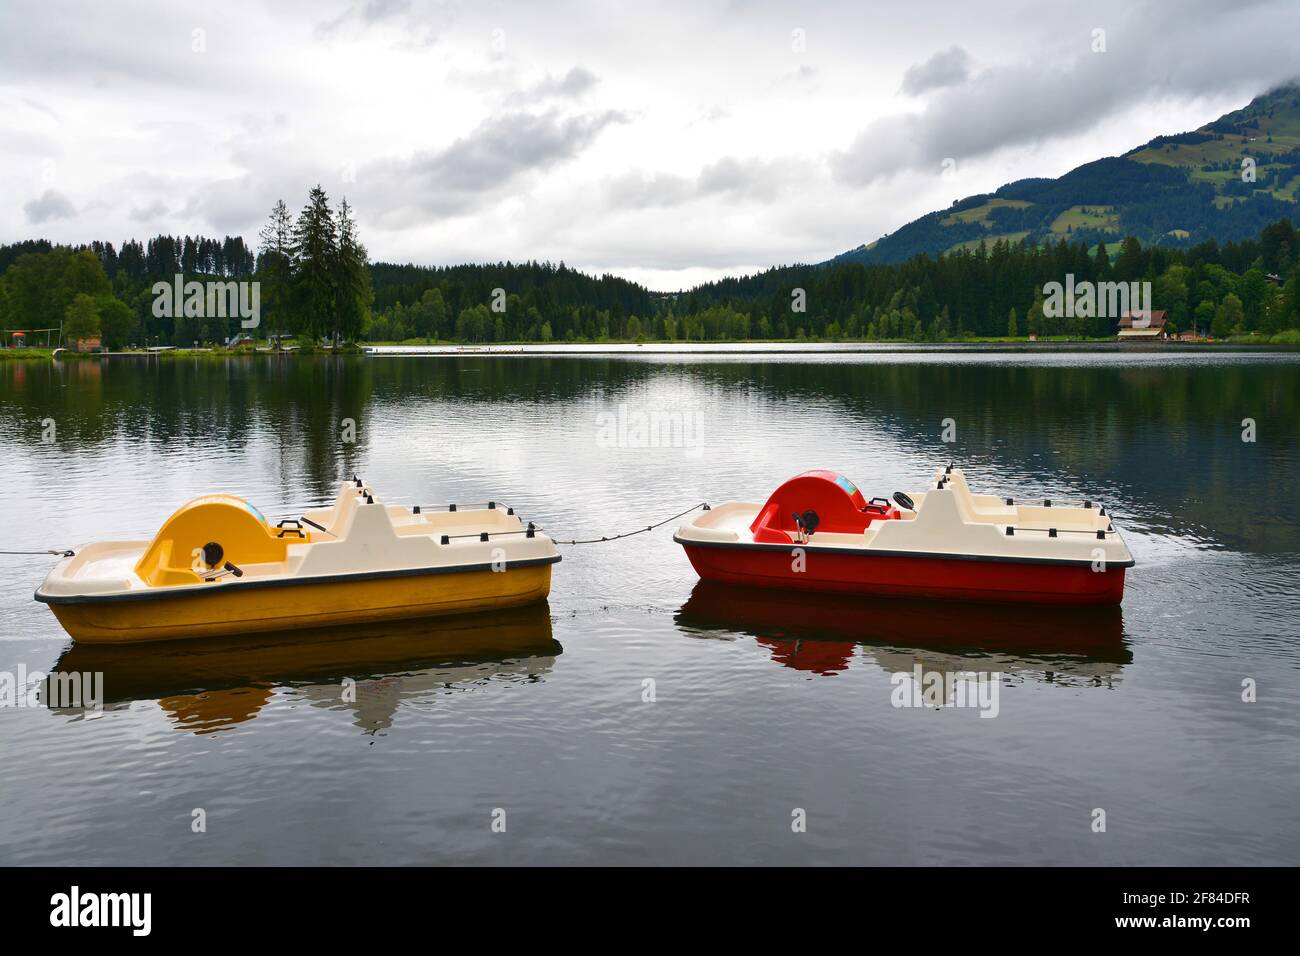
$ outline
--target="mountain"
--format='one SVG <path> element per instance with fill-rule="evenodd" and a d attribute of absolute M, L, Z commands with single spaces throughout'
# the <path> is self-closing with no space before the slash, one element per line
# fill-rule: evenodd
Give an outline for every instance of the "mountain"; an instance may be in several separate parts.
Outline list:
<path fill-rule="evenodd" d="M 1160 136 L 1120 157 L 1111 157 L 1085 164 L 1056 179 L 1036 178 L 1011 182 L 991 194 L 976 195 L 954 202 L 950 208 L 925 215 L 875 242 L 836 256 L 831 262 L 896 263 L 925 252 L 933 256 L 959 248 L 1002 239 L 1037 244 L 1059 240 L 1114 243 L 1131 234 L 1144 243 L 1188 248 L 1211 238 L 1219 243 L 1256 237 L 1264 226 L 1285 217 L 1296 218 L 1300 189 L 1300 85 L 1291 84 L 1255 98 L 1249 105 L 1191 132 Z"/>

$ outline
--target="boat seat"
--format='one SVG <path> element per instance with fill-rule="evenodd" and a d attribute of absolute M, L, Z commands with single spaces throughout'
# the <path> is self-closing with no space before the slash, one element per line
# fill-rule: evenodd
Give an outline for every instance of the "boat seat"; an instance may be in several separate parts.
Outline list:
<path fill-rule="evenodd" d="M 946 474 L 940 473 L 941 478 L 947 478 L 945 486 L 951 490 L 963 520 L 977 523 L 1004 524 L 1016 521 L 1017 509 L 1013 506 L 983 504 L 978 502 L 970 491 L 963 473 L 957 468 Z"/>
<path fill-rule="evenodd" d="M 247 565 L 280 565 L 286 560 L 289 545 L 294 539 L 277 536 L 260 512 L 241 498 L 228 495 L 206 495 L 192 500 L 176 511 L 162 526 L 134 566 L 134 573 L 149 586 L 160 587 L 198 583 L 204 579 L 202 573 L 222 567 L 227 561 L 239 567 Z M 218 546 L 218 559 L 208 559 L 204 553 L 210 543 Z"/>
<path fill-rule="evenodd" d="M 339 537 L 346 533 L 350 517 L 359 502 L 364 501 L 364 487 L 359 489 L 353 481 L 346 481 L 341 484 L 332 507 L 327 511 L 306 512 L 304 516 L 324 528 L 332 535 Z"/>

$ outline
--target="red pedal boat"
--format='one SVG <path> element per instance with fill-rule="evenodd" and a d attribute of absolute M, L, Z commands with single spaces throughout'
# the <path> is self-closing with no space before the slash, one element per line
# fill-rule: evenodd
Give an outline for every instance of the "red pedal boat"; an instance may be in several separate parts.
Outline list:
<path fill-rule="evenodd" d="M 1070 507 L 1042 499 L 1031 503 L 971 493 L 960 468 L 939 468 L 927 490 L 867 501 L 851 480 L 831 471 L 810 471 L 784 482 L 764 504 L 729 502 L 702 513 L 674 534 L 702 579 L 787 589 L 956 600 L 1067 605 L 1118 605 L 1122 600 L 1126 570 L 1135 562 L 1105 509 L 1090 502 Z"/>

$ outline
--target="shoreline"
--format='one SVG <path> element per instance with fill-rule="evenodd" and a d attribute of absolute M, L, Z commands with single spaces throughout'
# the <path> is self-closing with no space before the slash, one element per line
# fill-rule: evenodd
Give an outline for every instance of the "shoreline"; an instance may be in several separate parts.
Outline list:
<path fill-rule="evenodd" d="M 1298 352 L 1300 345 L 1260 343 L 1141 343 L 1063 341 L 1059 342 L 837 343 L 754 342 L 742 343 L 623 343 L 511 344 L 472 346 L 436 345 L 423 346 L 403 345 L 362 346 L 361 352 L 369 356 L 524 355 L 565 355 L 710 354 L 733 355 L 939 353 L 952 352 L 999 353 L 1038 353 L 1099 352 L 1156 354 L 1256 352 Z"/>
<path fill-rule="evenodd" d="M 1104 353 L 1119 354 L 1212 354 L 1289 353 L 1300 352 L 1300 345 L 1263 342 L 1157 342 L 1147 343 L 1108 341 L 979 341 L 919 343 L 901 342 L 828 342 L 752 341 L 699 343 L 666 342 L 628 343 L 510 343 L 475 345 L 439 344 L 428 345 L 400 344 L 362 345 L 339 350 L 274 350 L 174 349 L 163 351 L 130 350 L 80 353 L 61 350 L 57 357 L 48 349 L 0 349 L 0 361 L 79 361 L 114 358 L 174 360 L 274 357 L 282 358 L 354 356 L 358 357 L 537 356 L 650 355 L 678 355 L 889 354 L 945 353 L 1014 354 Z"/>

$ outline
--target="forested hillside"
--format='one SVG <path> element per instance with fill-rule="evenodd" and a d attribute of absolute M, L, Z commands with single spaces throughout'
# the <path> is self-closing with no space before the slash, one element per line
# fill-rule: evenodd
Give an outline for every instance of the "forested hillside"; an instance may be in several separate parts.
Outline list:
<path fill-rule="evenodd" d="M 1059 240 L 1116 243 L 1129 234 L 1144 243 L 1188 249 L 1212 238 L 1221 243 L 1251 239 L 1267 224 L 1288 216 L 1295 220 L 1300 182 L 1300 87 L 1292 85 L 1258 97 L 1247 106 L 1194 131 L 1158 137 L 1120 157 L 1112 157 L 1085 164 L 1057 179 L 1028 179 L 1008 184 L 990 194 L 971 196 L 911 222 L 887 236 L 836 257 L 835 262 L 898 263 L 922 253 L 934 256 L 983 241 L 1026 242 L 1037 245 Z"/>
<path fill-rule="evenodd" d="M 366 333 L 371 340 L 402 340 L 408 338 L 437 338 L 470 341 L 546 341 L 572 337 L 593 340 L 603 337 L 632 338 L 658 334 L 647 320 L 656 313 L 656 297 L 641 286 L 609 274 L 598 278 L 556 264 L 535 262 L 429 267 L 376 263 L 370 268 L 375 291 L 375 313 Z"/>
<path fill-rule="evenodd" d="M 1300 326 L 1297 310 L 1300 288 L 1297 231 L 1287 219 L 1266 227 L 1257 238 L 1221 246 L 1211 240 L 1188 250 L 1143 245 L 1132 237 L 1124 239 L 1113 258 L 1102 243 L 1090 250 L 1084 243 L 1061 240 L 1047 247 L 999 240 L 936 258 L 922 255 L 900 265 L 865 265 L 853 262 L 772 269 L 758 275 L 712 283 L 693 290 L 678 303 L 683 312 L 702 319 L 706 328 L 742 325 L 754 336 L 890 339 L 941 341 L 969 336 L 1045 335 L 1112 336 L 1116 317 L 1055 319 L 1042 315 L 1043 285 L 1073 275 L 1076 282 L 1151 281 L 1154 308 L 1167 310 L 1176 328 L 1223 334 L 1257 331 L 1273 334 Z M 802 288 L 807 312 L 791 312 Z"/>

